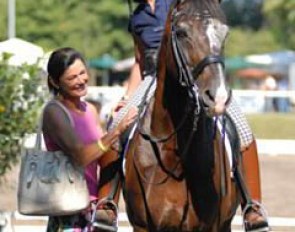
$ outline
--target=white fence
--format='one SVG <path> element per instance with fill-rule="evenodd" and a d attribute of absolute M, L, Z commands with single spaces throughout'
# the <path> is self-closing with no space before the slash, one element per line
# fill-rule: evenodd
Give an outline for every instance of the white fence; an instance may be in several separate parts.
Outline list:
<path fill-rule="evenodd" d="M 233 95 L 234 97 L 245 113 L 256 113 L 269 111 L 273 111 L 288 112 L 293 111 L 293 107 L 295 103 L 295 91 L 271 91 L 249 90 L 233 90 Z M 123 87 L 98 87 L 90 86 L 87 97 L 95 99 L 101 101 L 103 106 L 102 110 L 102 114 L 103 120 L 108 115 L 112 108 L 119 100 L 124 94 L 125 90 Z"/>
<path fill-rule="evenodd" d="M 245 113 L 251 113 L 268 112 L 273 111 L 284 112 L 288 112 L 293 111 L 295 100 L 295 91 L 270 91 L 250 90 L 234 90 L 232 94 Z"/>
<path fill-rule="evenodd" d="M 294 156 L 295 154 L 295 140 L 274 140 L 258 139 L 257 142 L 257 148 L 259 152 L 260 155 L 274 155 L 272 156 L 279 155 L 290 155 Z"/>

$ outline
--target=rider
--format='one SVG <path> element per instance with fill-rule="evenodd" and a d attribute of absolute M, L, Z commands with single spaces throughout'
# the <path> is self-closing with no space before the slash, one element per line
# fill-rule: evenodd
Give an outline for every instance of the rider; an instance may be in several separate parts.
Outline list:
<path fill-rule="evenodd" d="M 139 4 L 130 18 L 129 29 L 134 39 L 135 55 L 135 62 L 130 72 L 128 87 L 125 94 L 116 109 L 116 110 L 125 105 L 128 100 L 134 98 L 133 95 L 140 85 L 145 77 L 149 75 L 155 75 L 156 71 L 157 58 L 158 50 L 160 45 L 163 32 L 165 27 L 166 19 L 170 6 L 173 0 L 133 0 Z M 244 210 L 244 223 L 246 231 L 266 231 L 261 229 L 268 228 L 268 223 L 262 211 L 262 207 L 259 202 L 261 202 L 261 193 L 258 157 L 256 143 L 251 131 L 246 121 L 244 123 L 250 132 L 250 141 L 246 147 L 242 147 L 242 153 L 246 185 L 246 192 L 248 189 L 251 198 L 250 202 L 243 202 L 242 207 Z M 240 114 L 240 109 L 236 109 L 236 105 L 233 105 L 234 111 Z M 244 118 L 244 115 L 238 115 L 238 117 Z M 243 128 L 236 128 L 239 129 L 244 133 Z"/>

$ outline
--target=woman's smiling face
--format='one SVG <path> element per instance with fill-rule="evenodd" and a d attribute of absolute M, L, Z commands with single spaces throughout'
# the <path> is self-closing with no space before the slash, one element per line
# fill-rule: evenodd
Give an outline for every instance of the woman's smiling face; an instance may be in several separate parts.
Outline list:
<path fill-rule="evenodd" d="M 76 59 L 73 63 L 73 64 L 68 67 L 61 77 L 59 81 L 59 84 L 60 90 L 62 94 L 67 96 L 76 98 L 77 97 L 82 97 L 86 95 L 87 93 L 87 85 L 89 77 L 87 69 L 84 63 L 80 59 Z"/>

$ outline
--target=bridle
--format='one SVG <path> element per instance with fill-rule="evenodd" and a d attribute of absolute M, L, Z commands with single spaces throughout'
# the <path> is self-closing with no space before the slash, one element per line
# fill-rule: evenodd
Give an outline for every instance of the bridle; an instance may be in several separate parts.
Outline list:
<path fill-rule="evenodd" d="M 181 86 L 188 89 L 188 94 L 191 101 L 188 101 L 189 105 L 193 101 L 193 106 L 191 109 L 188 105 L 185 109 L 186 111 L 179 123 L 171 133 L 161 138 L 157 138 L 144 132 L 140 120 L 140 114 L 139 114 L 137 123 L 139 132 L 142 137 L 150 142 L 155 154 L 157 161 L 163 172 L 167 173 L 167 177 L 158 184 L 165 182 L 170 177 L 178 181 L 182 181 L 184 177 L 184 171 L 178 175 L 174 173 L 181 161 L 177 162 L 175 166 L 170 170 L 165 166 L 161 158 L 157 144 L 158 143 L 163 143 L 167 141 L 179 132 L 187 120 L 189 115 L 193 112 L 193 126 L 187 139 L 185 146 L 180 155 L 184 157 L 189 150 L 193 138 L 196 131 L 199 117 L 201 110 L 201 106 L 200 99 L 198 95 L 198 87 L 195 83 L 194 77 L 198 78 L 201 74 L 207 65 L 218 63 L 224 68 L 224 60 L 222 56 L 218 55 L 209 55 L 205 57 L 197 64 L 193 67 L 189 66 L 181 48 L 181 45 L 177 37 L 175 26 L 175 14 L 178 12 L 176 7 L 182 0 L 176 0 L 176 4 L 175 4 L 171 14 L 171 43 L 173 55 L 178 68 L 179 82 Z M 147 218 L 149 231 L 155 231 L 155 225 L 148 206 L 143 183 L 143 179 L 137 166 L 133 155 L 133 163 L 139 183 L 141 192 L 144 200 L 146 216 Z M 187 197 L 187 201 L 184 207 L 182 220 L 178 227 L 181 228 L 184 221 L 188 213 L 189 197 Z M 144 97 L 141 105 L 143 105 L 146 100 L 147 92 Z"/>
<path fill-rule="evenodd" d="M 192 128 L 188 137 L 185 145 L 181 152 L 179 152 L 179 156 L 184 157 L 187 153 L 190 147 L 194 135 L 197 130 L 197 126 L 199 117 L 201 110 L 201 105 L 200 100 L 198 94 L 198 88 L 194 80 L 193 76 L 199 77 L 206 66 L 216 63 L 220 63 L 224 69 L 224 60 L 222 56 L 218 55 L 209 55 L 202 59 L 198 64 L 193 67 L 189 66 L 181 48 L 181 45 L 177 37 L 175 26 L 175 17 L 174 17 L 177 12 L 175 5 L 171 14 L 171 47 L 173 54 L 174 58 L 178 68 L 179 82 L 182 87 L 187 88 L 190 101 L 189 100 L 182 118 L 179 123 L 173 131 L 169 134 L 161 138 L 155 137 L 147 133 L 143 130 L 140 118 L 140 113 L 137 122 L 139 134 L 146 140 L 150 142 L 153 148 L 158 163 L 164 172 L 169 176 L 177 180 L 181 180 L 183 177 L 183 173 L 178 176 L 174 175 L 174 169 L 179 165 L 177 164 L 172 170 L 168 170 L 163 163 L 161 159 L 157 145 L 157 143 L 162 143 L 166 142 L 178 133 L 185 123 L 192 112 L 193 114 L 193 123 Z M 142 100 L 141 108 L 144 108 L 146 101 L 148 90 Z M 177 0 L 176 4 L 179 2 Z M 150 87 L 153 85 L 151 83 Z M 190 105 L 193 104 L 193 107 Z"/>
<path fill-rule="evenodd" d="M 181 45 L 177 36 L 175 24 L 177 12 L 177 5 L 184 0 L 176 0 L 173 4 L 173 8 L 170 19 L 171 23 L 170 29 L 171 33 L 171 44 L 174 58 L 178 67 L 179 83 L 181 86 L 187 88 L 189 97 L 194 106 L 190 109 L 186 106 L 186 111 L 183 117 L 178 124 L 173 132 L 166 136 L 161 138 L 157 138 L 150 135 L 144 132 L 140 125 L 139 121 L 138 126 L 141 135 L 147 140 L 151 141 L 155 143 L 162 143 L 167 141 L 175 135 L 181 128 L 185 123 L 190 111 L 193 111 L 194 116 L 193 119 L 193 126 L 190 137 L 192 138 L 194 133 L 197 129 L 197 125 L 198 119 L 201 109 L 201 105 L 200 100 L 198 94 L 198 87 L 195 83 L 194 77 L 199 77 L 203 71 L 205 67 L 211 64 L 218 63 L 224 68 L 225 67 L 224 60 L 223 56 L 219 55 L 215 55 L 211 54 L 205 57 L 197 64 L 193 67 L 189 66 L 181 48 Z M 189 147 L 190 143 L 189 139 L 186 147 Z M 228 98 L 227 102 L 230 100 Z M 145 99 L 142 100 L 145 101 Z"/>
<path fill-rule="evenodd" d="M 171 34 L 171 41 L 173 54 L 176 61 L 179 73 L 179 81 L 180 85 L 189 89 L 190 95 L 194 98 L 195 102 L 198 101 L 197 96 L 194 97 L 192 93 L 196 93 L 198 91 L 194 91 L 197 86 L 196 86 L 194 77 L 198 78 L 203 71 L 205 67 L 211 64 L 218 63 L 225 69 L 224 57 L 220 55 L 215 55 L 211 54 L 203 58 L 199 63 L 192 67 L 189 66 L 187 61 L 183 53 L 183 49 L 181 49 L 181 45 L 177 36 L 175 24 L 177 12 L 177 6 L 182 0 L 178 0 L 175 5 L 171 14 L 171 28 L 170 26 Z"/>
<path fill-rule="evenodd" d="M 222 56 L 210 54 L 202 59 L 199 63 L 193 66 L 189 65 L 183 52 L 181 44 L 177 36 L 175 23 L 176 24 L 177 5 L 183 1 L 181 0 L 177 0 L 171 13 L 170 36 L 170 43 L 175 63 L 178 68 L 178 79 L 180 86 L 187 89 L 189 100 L 188 100 L 181 118 L 178 124 L 171 133 L 159 138 L 145 132 L 142 126 L 142 122 L 141 121 L 143 113 L 138 114 L 137 123 L 137 128 L 139 133 L 143 138 L 151 143 L 158 163 L 163 171 L 169 176 L 177 180 L 181 180 L 183 177 L 183 172 L 179 176 L 175 175 L 174 171 L 177 167 L 179 163 L 171 170 L 167 169 L 161 159 L 157 144 L 166 142 L 176 135 L 186 123 L 188 119 L 192 117 L 192 127 L 184 145 L 180 151 L 176 151 L 179 157 L 185 157 L 189 151 L 191 143 L 197 130 L 198 123 L 201 110 L 201 105 L 198 88 L 195 79 L 201 75 L 205 67 L 212 64 L 220 64 L 224 69 L 224 60 Z M 141 113 L 147 106 L 147 97 L 155 79 L 154 79 L 148 88 L 142 99 L 141 103 L 139 106 Z M 230 101 L 231 94 L 230 94 L 226 104 Z"/>

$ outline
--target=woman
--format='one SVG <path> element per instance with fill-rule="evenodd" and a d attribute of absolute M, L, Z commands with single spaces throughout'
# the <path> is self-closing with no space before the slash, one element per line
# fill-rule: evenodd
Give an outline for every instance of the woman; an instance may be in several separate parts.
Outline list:
<path fill-rule="evenodd" d="M 58 104 L 49 104 L 44 108 L 43 133 L 45 142 L 47 149 L 51 151 L 62 150 L 67 154 L 71 154 L 73 160 L 85 168 L 85 176 L 90 195 L 90 199 L 94 202 L 97 198 L 98 190 L 97 181 L 98 183 L 97 173 L 98 161 L 118 139 L 120 135 L 134 120 L 138 111 L 134 108 L 130 109 L 127 115 L 117 127 L 103 136 L 97 132 L 97 112 L 94 106 L 80 99 L 87 94 L 87 84 L 89 77 L 85 61 L 80 53 L 72 48 L 62 48 L 53 52 L 49 58 L 48 67 L 48 84 L 49 90 L 54 94 L 54 101 L 57 101 L 63 105 L 69 113 L 74 123 L 73 128 L 68 117 Z M 91 231 L 87 229 L 89 216 L 87 212 L 83 212 L 74 215 L 54 217 L 50 217 L 47 229 L 48 232 L 66 231 Z"/>
<path fill-rule="evenodd" d="M 128 88 L 122 100 L 128 100 L 130 97 L 132 102 L 132 96 L 140 84 L 143 78 L 148 75 L 156 75 L 157 55 L 165 25 L 167 16 L 172 0 L 134 0 L 139 3 L 130 19 L 129 29 L 134 39 L 135 45 L 135 64 L 133 65 L 129 79 Z M 244 223 L 246 231 L 266 231 L 263 229 L 268 228 L 268 224 L 263 212 L 262 207 L 259 202 L 261 202 L 261 193 L 258 158 L 256 143 L 254 137 L 250 128 L 240 109 L 234 104 L 230 107 L 239 113 L 237 120 L 243 119 L 247 129 L 237 127 L 237 130 L 247 134 L 252 139 L 243 147 L 241 149 L 245 174 L 245 181 L 251 198 L 251 202 L 243 202 L 242 207 L 244 210 Z M 124 105 L 124 101 L 118 104 L 117 110 Z"/>

